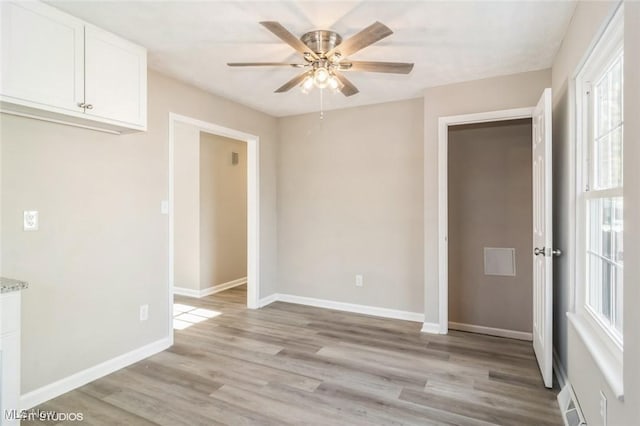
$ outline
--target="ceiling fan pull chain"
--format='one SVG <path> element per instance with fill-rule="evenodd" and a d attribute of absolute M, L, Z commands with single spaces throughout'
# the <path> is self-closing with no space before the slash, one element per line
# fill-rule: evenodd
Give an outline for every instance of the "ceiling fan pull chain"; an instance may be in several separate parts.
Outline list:
<path fill-rule="evenodd" d="M 320 88 L 322 89 L 319 89 L 320 95 L 320 120 L 322 120 L 324 119 L 323 102 L 323 97 L 324 89 Z"/>

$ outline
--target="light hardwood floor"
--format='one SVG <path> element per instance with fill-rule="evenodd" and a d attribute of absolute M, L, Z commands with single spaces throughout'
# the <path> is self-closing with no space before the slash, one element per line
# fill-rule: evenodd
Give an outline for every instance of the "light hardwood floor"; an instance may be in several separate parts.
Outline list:
<path fill-rule="evenodd" d="M 439 336 L 420 333 L 420 323 L 385 319 L 278 302 L 256 311 L 245 309 L 246 288 L 239 287 L 201 299 L 176 297 L 176 303 L 206 310 L 192 312 L 197 316 L 184 318 L 198 321 L 198 315 L 218 315 L 175 332 L 175 345 L 170 349 L 43 404 L 39 410 L 84 412 L 84 424 L 107 425 L 239 425 L 262 424 L 367 425 L 433 425 L 562 425 L 554 391 L 543 388 L 530 343 L 460 332 Z"/>

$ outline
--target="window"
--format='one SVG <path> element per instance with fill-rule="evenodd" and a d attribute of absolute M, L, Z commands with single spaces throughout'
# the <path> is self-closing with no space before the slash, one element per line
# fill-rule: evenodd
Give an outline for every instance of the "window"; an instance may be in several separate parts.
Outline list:
<path fill-rule="evenodd" d="M 622 344 L 623 244 L 623 198 L 622 194 L 623 122 L 622 88 L 623 84 L 623 51 L 616 53 L 611 64 L 599 75 L 588 94 L 591 112 L 590 129 L 586 153 L 589 167 L 588 180 L 585 186 L 584 198 L 586 202 L 586 248 L 587 306 L 605 326 L 618 343 Z"/>
<path fill-rule="evenodd" d="M 623 97 L 623 65 L 624 61 L 622 19 L 622 11 L 618 11 L 602 38 L 596 45 L 577 78 L 578 108 L 578 146 L 579 150 L 577 206 L 578 223 L 577 234 L 577 286 L 584 286 L 579 293 L 584 295 L 577 302 L 609 340 L 622 350 L 623 344 L 623 267 L 624 263 L 623 236 L 623 146 L 624 124 Z"/>

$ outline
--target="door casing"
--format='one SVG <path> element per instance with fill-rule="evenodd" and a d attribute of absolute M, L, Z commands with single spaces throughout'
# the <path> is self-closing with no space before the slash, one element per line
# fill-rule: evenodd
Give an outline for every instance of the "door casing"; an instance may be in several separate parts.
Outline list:
<path fill-rule="evenodd" d="M 440 117 L 438 121 L 439 134 L 438 157 L 438 237 L 439 307 L 439 326 L 438 333 L 447 334 L 449 329 L 448 322 L 448 294 L 449 290 L 448 279 L 448 132 L 450 126 L 532 118 L 536 107 L 519 108 L 461 115 Z"/>
<path fill-rule="evenodd" d="M 175 123 L 181 123 L 193 126 L 204 132 L 234 139 L 247 143 L 247 309 L 260 309 L 260 202 L 259 191 L 260 187 L 259 174 L 259 137 L 233 129 L 171 112 L 169 116 L 169 198 L 168 202 L 169 208 L 169 259 L 168 282 L 169 290 L 168 323 L 170 339 L 173 345 L 173 317 L 174 257 L 174 152 L 175 148 L 174 129 Z"/>

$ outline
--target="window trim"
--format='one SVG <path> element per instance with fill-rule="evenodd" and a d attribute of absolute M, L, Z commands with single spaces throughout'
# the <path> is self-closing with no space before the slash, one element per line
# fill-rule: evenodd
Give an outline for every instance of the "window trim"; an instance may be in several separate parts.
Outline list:
<path fill-rule="evenodd" d="M 624 8 L 621 2 L 615 10 L 599 35 L 586 53 L 585 58 L 578 67 L 573 79 L 573 98 L 574 103 L 573 126 L 575 148 L 572 168 L 574 169 L 573 198 L 574 223 L 573 230 L 573 251 L 570 261 L 573 265 L 572 272 L 572 309 L 567 315 L 574 329 L 598 365 L 611 389 L 618 399 L 623 400 L 623 342 L 612 333 L 611 326 L 603 321 L 598 314 L 587 304 L 586 261 L 586 245 L 587 239 L 586 230 L 587 200 L 597 198 L 622 196 L 622 188 L 595 190 L 590 188 L 593 181 L 592 169 L 589 158 L 585 153 L 592 145 L 588 141 L 591 136 L 588 124 L 592 112 L 587 93 L 591 88 L 587 77 L 595 72 L 608 70 L 624 47 Z"/>

